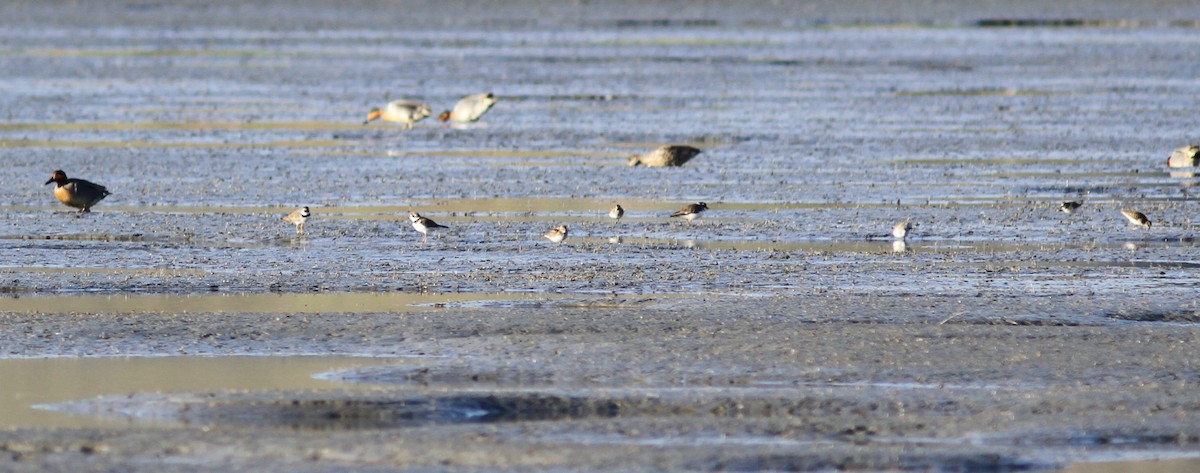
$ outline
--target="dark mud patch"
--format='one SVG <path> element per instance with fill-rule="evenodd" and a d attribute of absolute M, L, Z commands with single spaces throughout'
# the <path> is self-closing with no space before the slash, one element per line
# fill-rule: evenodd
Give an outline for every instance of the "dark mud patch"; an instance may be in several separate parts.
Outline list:
<path fill-rule="evenodd" d="M 1200 311 L 1184 309 L 1172 310 L 1126 310 L 1109 313 L 1106 316 L 1113 319 L 1142 322 L 1196 323 L 1200 323 Z"/>
<path fill-rule="evenodd" d="M 815 453 L 809 454 L 756 456 L 722 460 L 709 464 L 697 464 L 692 466 L 700 470 L 731 471 L 739 472 L 760 471 L 806 472 L 811 471 L 926 471 L 951 472 L 1010 472 L 1053 469 L 1054 465 L 1033 463 L 1026 460 L 988 453 L 959 455 L 951 454 L 919 455 L 906 454 L 896 455 L 835 455 Z"/>

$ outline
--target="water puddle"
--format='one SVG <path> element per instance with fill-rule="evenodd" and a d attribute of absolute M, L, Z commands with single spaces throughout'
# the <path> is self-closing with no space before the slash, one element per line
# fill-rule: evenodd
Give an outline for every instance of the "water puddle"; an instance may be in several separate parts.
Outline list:
<path fill-rule="evenodd" d="M 168 131 L 267 131 L 271 130 L 308 131 L 360 129 L 362 124 L 350 122 L 304 121 L 302 122 L 95 122 L 73 123 L 0 123 L 0 132 L 23 131 L 132 131 L 145 130 Z"/>
<path fill-rule="evenodd" d="M 397 362 L 397 359 L 317 356 L 265 357 L 225 356 L 217 357 L 87 358 L 0 359 L 0 379 L 4 380 L 0 395 L 0 428 L 61 428 L 112 427 L 128 425 L 130 420 L 111 417 L 78 416 L 39 408 L 35 406 L 113 395 L 124 395 L 136 392 L 208 392 L 220 390 L 294 390 L 347 389 L 355 386 L 316 378 L 314 374 L 327 371 Z"/>
<path fill-rule="evenodd" d="M 1085 462 L 1073 464 L 1066 468 L 1062 473 L 1192 473 L 1200 470 L 1200 458 L 1172 459 L 1161 459 L 1151 457 L 1143 460 L 1123 461 Z M 1179 455 L 1168 453 L 1163 455 L 1168 458 Z"/>
<path fill-rule="evenodd" d="M 444 307 L 448 304 L 477 303 L 487 301 L 493 306 L 504 306 L 512 301 L 536 300 L 541 301 L 565 296 L 543 293 L 483 294 L 456 293 L 452 294 L 420 293 L 399 293 L 221 294 L 164 295 L 158 294 L 134 295 L 102 295 L 31 296 L 2 299 L 4 313 L 62 313 L 117 314 L 156 312 L 183 313 L 372 313 L 376 312 L 397 313 L 427 311 Z"/>
<path fill-rule="evenodd" d="M 350 142 L 339 140 L 289 140 L 235 143 L 231 142 L 163 142 L 141 141 L 73 140 L 50 140 L 15 139 L 11 140 L 0 140 L 0 148 L 171 148 L 204 149 L 273 148 L 310 147 L 318 148 L 348 146 Z"/>

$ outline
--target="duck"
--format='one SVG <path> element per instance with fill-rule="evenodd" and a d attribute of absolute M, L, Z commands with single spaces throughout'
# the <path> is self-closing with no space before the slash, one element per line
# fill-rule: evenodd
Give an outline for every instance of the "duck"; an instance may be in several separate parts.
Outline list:
<path fill-rule="evenodd" d="M 552 229 L 543 235 L 547 239 L 554 243 L 560 243 L 566 239 L 568 235 L 568 229 L 567 225 L 561 225 Z"/>
<path fill-rule="evenodd" d="M 481 93 L 479 94 L 469 95 L 459 100 L 452 110 L 445 111 L 438 116 L 438 121 L 445 122 L 452 120 L 461 123 L 473 122 L 479 120 L 481 116 L 485 113 L 497 102 L 497 98 L 491 93 Z"/>
<path fill-rule="evenodd" d="M 62 169 L 53 171 L 52 176 L 44 185 L 55 182 L 54 195 L 60 202 L 68 206 L 80 209 L 80 212 L 90 212 L 91 207 L 111 194 L 104 186 L 86 180 L 75 178 L 69 178 Z"/>
<path fill-rule="evenodd" d="M 404 124 L 406 130 L 413 128 L 413 124 L 431 115 L 432 108 L 427 104 L 421 102 L 406 100 L 397 100 L 387 103 L 383 109 L 377 108 L 372 109 L 363 123 L 364 126 L 376 119 L 392 122 Z"/>
<path fill-rule="evenodd" d="M 628 165 L 632 167 L 642 165 L 649 167 L 677 167 L 683 165 L 697 155 L 701 153 L 700 149 L 694 147 L 683 145 L 663 145 L 645 154 L 632 156 L 628 161 Z"/>
<path fill-rule="evenodd" d="M 305 223 L 312 215 L 308 206 L 304 206 L 281 218 L 284 221 L 296 225 L 296 234 L 302 234 Z"/>
<path fill-rule="evenodd" d="M 698 218 L 701 212 L 705 211 L 709 208 L 705 202 L 701 202 L 694 204 L 690 204 L 670 215 L 670 217 L 683 217 L 690 224 L 694 219 Z"/>

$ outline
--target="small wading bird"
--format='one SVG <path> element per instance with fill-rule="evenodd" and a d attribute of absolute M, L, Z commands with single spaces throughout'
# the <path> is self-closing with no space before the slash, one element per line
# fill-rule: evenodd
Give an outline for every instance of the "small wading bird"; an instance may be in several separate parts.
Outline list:
<path fill-rule="evenodd" d="M 412 129 L 414 123 L 423 119 L 431 115 L 431 109 L 429 105 L 420 102 L 404 100 L 397 100 L 389 103 L 382 109 L 376 108 L 372 109 L 363 123 L 364 126 L 376 119 L 381 119 L 385 121 L 405 124 L 405 130 Z"/>
<path fill-rule="evenodd" d="M 1132 210 L 1122 209 L 1121 212 L 1124 217 L 1132 224 L 1138 225 L 1148 230 L 1151 228 L 1152 223 L 1143 213 Z"/>
<path fill-rule="evenodd" d="M 618 220 L 623 217 L 625 211 L 621 205 L 617 204 L 609 211 L 608 215 L 611 219 Z"/>
<path fill-rule="evenodd" d="M 698 217 L 700 213 L 705 211 L 709 208 L 705 202 L 701 202 L 694 204 L 690 204 L 679 210 L 673 213 L 670 217 L 683 217 L 689 224 Z"/>
<path fill-rule="evenodd" d="M 284 221 L 296 225 L 296 234 L 302 234 L 306 222 L 311 216 L 310 210 L 308 206 L 304 206 L 281 218 Z"/>
<path fill-rule="evenodd" d="M 1200 166 L 1200 145 L 1192 145 L 1176 149 L 1170 156 L 1167 161 L 1167 165 L 1172 168 L 1185 167 L 1195 167 Z"/>
<path fill-rule="evenodd" d="M 90 212 L 91 207 L 111 194 L 105 187 L 86 180 L 74 178 L 68 178 L 65 172 L 61 170 L 55 170 L 45 184 L 55 183 L 54 195 L 60 202 L 68 206 L 80 209 L 80 212 Z"/>
<path fill-rule="evenodd" d="M 431 229 L 438 228 L 450 228 L 439 224 L 428 218 L 422 216 L 416 212 L 410 212 L 409 218 L 414 229 L 424 235 L 423 236 L 422 243 L 426 243 L 428 239 L 428 233 Z"/>
<path fill-rule="evenodd" d="M 566 239 L 568 235 L 568 229 L 567 225 L 561 225 L 552 229 L 544 234 L 543 236 L 549 240 L 554 243 L 560 243 Z"/>
<path fill-rule="evenodd" d="M 665 145 L 645 154 L 632 156 L 628 161 L 628 166 L 633 166 L 644 165 L 650 167 L 677 167 L 683 165 L 697 155 L 701 153 L 700 149 L 694 147 L 683 145 Z"/>
<path fill-rule="evenodd" d="M 494 105 L 498 101 L 492 93 L 483 93 L 466 96 L 458 101 L 452 110 L 444 112 L 438 116 L 438 120 L 442 122 L 453 121 L 461 123 L 473 122 L 476 121 Z"/>
<path fill-rule="evenodd" d="M 894 225 L 892 229 L 892 236 L 897 239 L 901 240 L 905 240 L 911 231 L 913 226 L 909 221 L 903 221 L 905 222 L 900 222 Z"/>
<path fill-rule="evenodd" d="M 1064 202 L 1060 205 L 1058 210 L 1063 213 L 1072 214 L 1078 210 L 1082 206 L 1082 202 L 1076 201 L 1068 201 Z"/>

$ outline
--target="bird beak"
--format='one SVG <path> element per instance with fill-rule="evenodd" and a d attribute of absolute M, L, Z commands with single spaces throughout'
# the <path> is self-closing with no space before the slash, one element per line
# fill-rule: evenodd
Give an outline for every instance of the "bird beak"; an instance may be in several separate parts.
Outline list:
<path fill-rule="evenodd" d="M 369 122 L 378 118 L 383 114 L 379 109 L 375 109 L 368 113 L 366 120 L 363 123 L 363 125 L 367 125 Z"/>
<path fill-rule="evenodd" d="M 52 178 L 48 180 L 43 184 L 46 185 L 56 181 Z"/>

